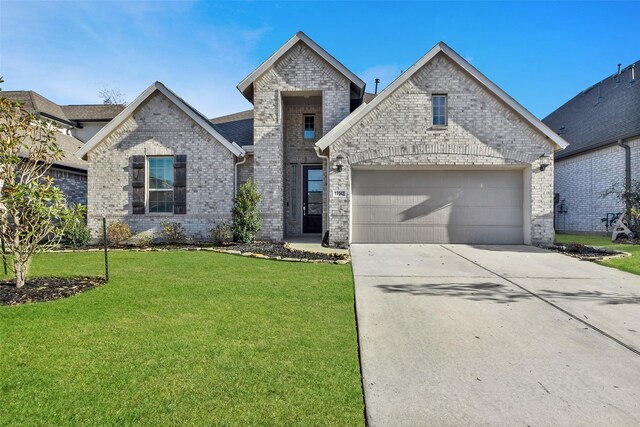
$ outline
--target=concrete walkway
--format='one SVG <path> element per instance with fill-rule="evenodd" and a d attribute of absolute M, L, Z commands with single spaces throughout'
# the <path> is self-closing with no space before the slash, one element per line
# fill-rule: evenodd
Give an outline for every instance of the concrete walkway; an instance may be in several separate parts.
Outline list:
<path fill-rule="evenodd" d="M 397 245 L 353 245 L 351 249 L 356 289 L 356 305 L 367 418 L 371 426 L 428 425 L 640 425 L 640 277 L 528 246 Z"/>

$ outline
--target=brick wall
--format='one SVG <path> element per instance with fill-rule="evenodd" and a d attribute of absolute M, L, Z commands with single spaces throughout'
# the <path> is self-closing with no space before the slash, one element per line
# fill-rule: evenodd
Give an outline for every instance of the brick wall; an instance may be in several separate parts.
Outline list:
<path fill-rule="evenodd" d="M 623 189 L 625 177 L 625 151 L 621 146 L 612 145 L 601 149 L 559 160 L 556 165 L 555 176 L 555 192 L 559 194 L 561 202 L 563 200 L 568 212 L 564 214 L 557 214 L 556 227 L 558 231 L 569 232 L 598 232 L 603 233 L 607 231 L 605 223 L 601 220 L 608 213 L 622 212 L 625 207 L 614 195 L 603 197 L 602 193 L 614 184 Z M 632 179 L 640 179 L 640 137 L 628 142 L 631 148 Z"/>
<path fill-rule="evenodd" d="M 52 167 L 46 174 L 54 179 L 54 184 L 60 188 L 66 196 L 69 203 L 87 205 L 87 175 L 82 173 L 73 172 Z"/>
<path fill-rule="evenodd" d="M 274 240 L 282 240 L 284 236 L 285 210 L 286 201 L 284 191 L 285 174 L 290 170 L 284 167 L 285 161 L 282 96 L 282 92 L 309 91 L 321 91 L 323 103 L 323 133 L 327 132 L 349 114 L 350 102 L 349 80 L 341 74 L 303 43 L 299 42 L 285 55 L 260 77 L 254 83 L 254 144 L 255 156 L 254 177 L 263 196 L 261 207 L 263 218 L 263 231 L 261 237 Z"/>
<path fill-rule="evenodd" d="M 239 187 L 246 183 L 248 179 L 254 180 L 254 155 L 247 155 L 246 162 L 238 166 L 238 187 Z"/>
<path fill-rule="evenodd" d="M 531 228 L 525 231 L 533 244 L 550 244 L 553 240 L 553 163 L 544 171 L 539 170 L 539 157 L 541 153 L 552 154 L 553 146 L 540 133 L 496 98 L 488 93 L 444 55 L 439 54 L 334 143 L 330 149 L 332 164 L 338 155 L 344 156 L 346 165 L 342 172 L 330 171 L 330 195 L 329 216 L 331 243 L 349 242 L 350 198 L 333 198 L 332 190 L 345 190 L 350 194 L 350 167 L 380 165 L 417 166 L 452 166 L 469 165 L 522 167 L 525 174 L 525 182 L 531 181 L 530 208 Z M 433 129 L 431 123 L 431 97 L 433 93 L 446 93 L 448 97 L 448 125 L 446 129 Z"/>
<path fill-rule="evenodd" d="M 315 154 L 314 145 L 322 136 L 322 105 L 290 105 L 284 104 L 284 159 L 285 163 L 284 190 L 284 202 L 285 236 L 302 236 L 303 172 L 302 165 L 311 164 L 321 164 L 321 159 Z M 315 114 L 315 139 L 306 141 L 303 136 L 304 126 L 304 114 Z M 291 184 L 295 175 L 295 185 Z"/>
<path fill-rule="evenodd" d="M 229 220 L 232 204 L 234 180 L 234 155 L 163 95 L 156 92 L 127 120 L 98 146 L 88 154 L 89 165 L 88 178 L 88 223 L 93 235 L 97 237 L 100 231 L 102 215 L 107 215 L 107 222 L 126 221 L 135 233 L 152 230 L 158 231 L 161 221 L 176 221 L 182 224 L 189 237 L 199 240 L 207 239 L 214 220 Z M 133 155 L 172 155 L 187 154 L 187 215 L 159 214 L 132 215 L 131 168 Z"/>

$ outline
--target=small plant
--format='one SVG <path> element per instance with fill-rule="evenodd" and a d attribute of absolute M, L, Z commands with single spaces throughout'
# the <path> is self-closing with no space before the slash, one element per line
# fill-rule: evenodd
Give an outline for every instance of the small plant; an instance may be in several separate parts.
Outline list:
<path fill-rule="evenodd" d="M 233 222 L 232 227 L 233 237 L 235 241 L 243 243 L 250 243 L 254 241 L 256 235 L 261 229 L 262 225 L 262 221 L 259 210 L 258 205 L 262 197 L 259 193 L 255 184 L 249 180 L 239 188 L 232 210 L 232 214 Z"/>
<path fill-rule="evenodd" d="M 224 221 L 215 225 L 211 230 L 211 238 L 215 245 L 222 245 L 228 242 L 232 239 L 232 227 L 228 222 Z"/>
<path fill-rule="evenodd" d="M 140 233 L 138 236 L 137 241 L 138 246 L 144 247 L 148 247 L 152 245 L 154 241 L 154 235 L 153 231 L 149 231 L 149 232 Z"/>
<path fill-rule="evenodd" d="M 69 245 L 75 248 L 86 246 L 90 239 L 90 231 L 86 223 L 86 206 L 79 204 L 75 204 L 70 207 L 67 215 L 64 220 L 65 221 L 64 228 L 64 233 L 63 240 Z"/>
<path fill-rule="evenodd" d="M 161 223 L 162 235 L 169 243 L 176 243 L 180 242 L 185 241 L 185 230 L 179 222 L 171 222 L 167 221 Z"/>
<path fill-rule="evenodd" d="M 132 235 L 131 230 L 128 224 L 120 221 L 116 221 L 108 225 L 106 233 L 107 235 L 107 240 L 110 245 L 114 246 L 122 244 L 125 240 L 129 239 Z"/>

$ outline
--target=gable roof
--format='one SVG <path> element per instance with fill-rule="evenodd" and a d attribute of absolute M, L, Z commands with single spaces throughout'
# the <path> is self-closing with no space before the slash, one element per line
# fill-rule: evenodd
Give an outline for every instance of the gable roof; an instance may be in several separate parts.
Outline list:
<path fill-rule="evenodd" d="M 206 131 L 210 134 L 236 156 L 243 156 L 247 153 L 244 149 L 235 143 L 229 141 L 216 130 L 213 125 L 207 118 L 160 82 L 156 81 L 144 91 L 130 104 L 111 121 L 92 137 L 76 154 L 77 157 L 82 158 L 97 146 L 135 112 L 139 106 L 157 91 L 161 93 L 165 96 Z"/>
<path fill-rule="evenodd" d="M 640 66 L 640 60 L 624 68 L 619 75 L 615 73 L 578 94 L 570 100 L 543 119 L 544 123 L 572 144 L 566 149 L 555 157 L 564 158 L 600 147 L 615 143 L 620 139 L 626 139 L 640 134 Z M 636 75 L 632 77 L 632 68 Z"/>
<path fill-rule="evenodd" d="M 122 105 L 100 104 L 87 104 L 83 105 L 64 105 L 60 106 L 65 115 L 71 120 L 79 122 L 88 121 L 109 121 L 118 115 L 125 107 Z"/>
<path fill-rule="evenodd" d="M 55 103 L 34 91 L 2 91 L 0 95 L 12 101 L 18 101 L 22 103 L 24 109 L 31 113 L 42 115 L 47 118 L 59 121 L 69 125 L 75 125 L 59 105 Z"/>
<path fill-rule="evenodd" d="M 301 31 L 299 31 L 264 62 L 250 74 L 239 83 L 237 87 L 246 98 L 251 102 L 253 95 L 253 82 L 264 73 L 300 41 L 304 43 L 316 53 L 351 81 L 352 85 L 356 88 L 359 95 L 363 94 L 366 83 L 358 77 L 341 63 Z"/>
<path fill-rule="evenodd" d="M 254 121 L 253 116 L 253 109 L 244 111 L 228 115 L 210 119 L 215 129 L 223 135 L 227 139 L 235 142 L 241 146 L 245 147 L 253 145 L 253 125 Z"/>
<path fill-rule="evenodd" d="M 482 86 L 501 100 L 539 131 L 553 141 L 560 150 L 566 148 L 568 143 L 549 128 L 501 89 L 452 49 L 443 42 L 439 42 L 431 50 L 397 78 L 388 86 L 367 104 L 363 104 L 319 140 L 315 145 L 324 150 L 344 134 L 409 79 L 419 70 L 433 59 L 437 54 L 442 53 L 452 60 Z"/>

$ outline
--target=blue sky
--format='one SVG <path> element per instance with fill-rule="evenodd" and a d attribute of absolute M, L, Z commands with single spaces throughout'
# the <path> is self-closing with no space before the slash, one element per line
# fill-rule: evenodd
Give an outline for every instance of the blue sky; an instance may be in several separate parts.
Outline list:
<path fill-rule="evenodd" d="M 6 81 L 2 90 L 32 89 L 60 104 L 101 102 L 97 93 L 103 88 L 120 88 L 129 102 L 155 80 L 160 80 L 205 114 L 212 117 L 251 108 L 234 86 L 300 29 L 366 81 L 368 90 L 373 91 L 373 78 L 380 77 L 384 87 L 416 61 L 440 40 L 444 41 L 538 117 L 542 118 L 585 88 L 615 72 L 618 62 L 627 65 L 640 59 L 640 39 L 638 35 L 639 2 L 346 2 L 307 2 L 101 1 L 20 1 L 3 0 L 0 4 L 0 73 Z"/>

